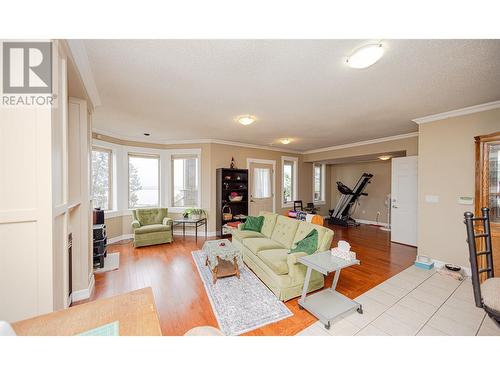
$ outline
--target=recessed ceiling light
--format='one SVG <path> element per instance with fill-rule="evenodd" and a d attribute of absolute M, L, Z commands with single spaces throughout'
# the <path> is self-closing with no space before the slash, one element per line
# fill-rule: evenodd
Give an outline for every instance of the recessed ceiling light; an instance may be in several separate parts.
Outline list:
<path fill-rule="evenodd" d="M 287 138 L 283 139 L 281 139 L 280 142 L 285 145 L 289 144 L 291 143 L 291 139 Z"/>
<path fill-rule="evenodd" d="M 347 65 L 351 67 L 351 68 L 360 69 L 366 68 L 376 63 L 384 54 L 384 50 L 382 44 L 371 44 L 362 47 L 356 50 L 346 61 Z"/>
<path fill-rule="evenodd" d="M 237 121 L 242 125 L 246 126 L 250 125 L 256 121 L 256 117 L 251 115 L 240 115 L 242 116 L 238 116 Z"/>
<path fill-rule="evenodd" d="M 382 155 L 384 156 L 379 156 L 378 158 L 383 161 L 387 161 L 387 160 L 391 159 L 392 156 L 390 155 Z"/>
<path fill-rule="evenodd" d="M 150 133 L 143 133 L 144 136 L 150 136 Z"/>

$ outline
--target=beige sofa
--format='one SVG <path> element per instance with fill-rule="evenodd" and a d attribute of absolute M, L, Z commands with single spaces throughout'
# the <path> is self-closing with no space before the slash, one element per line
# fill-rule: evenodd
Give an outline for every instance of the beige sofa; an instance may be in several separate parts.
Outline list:
<path fill-rule="evenodd" d="M 264 216 L 264 223 L 260 233 L 251 231 L 241 230 L 242 226 L 233 232 L 233 244 L 240 247 L 243 252 L 243 259 L 246 265 L 277 295 L 279 299 L 285 301 L 300 296 L 304 283 L 306 271 L 306 267 L 298 262 L 299 258 L 307 254 L 302 252 L 289 254 L 289 250 L 299 241 L 305 237 L 313 228 L 318 230 L 318 247 L 316 251 L 326 251 L 330 249 L 334 232 L 327 228 L 297 220 L 273 213 L 261 212 L 260 215 Z M 309 292 L 324 287 L 324 276 L 313 270 L 310 281 Z"/>

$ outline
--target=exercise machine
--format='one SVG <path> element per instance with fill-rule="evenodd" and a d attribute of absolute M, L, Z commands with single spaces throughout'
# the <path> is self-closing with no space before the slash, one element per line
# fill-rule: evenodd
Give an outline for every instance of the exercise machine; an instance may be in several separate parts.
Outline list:
<path fill-rule="evenodd" d="M 353 189 L 351 189 L 341 182 L 337 181 L 337 188 L 341 194 L 342 194 L 334 210 L 329 210 L 330 217 L 329 218 L 330 223 L 345 226 L 355 226 L 359 225 L 351 216 L 351 215 L 356 203 L 360 196 L 367 196 L 368 194 L 364 192 L 374 174 L 363 173 Z"/>

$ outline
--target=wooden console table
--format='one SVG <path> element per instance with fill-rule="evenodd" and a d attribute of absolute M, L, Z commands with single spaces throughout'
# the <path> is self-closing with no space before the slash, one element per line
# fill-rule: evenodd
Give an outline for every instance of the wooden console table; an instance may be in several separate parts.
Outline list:
<path fill-rule="evenodd" d="M 12 326 L 17 335 L 28 336 L 67 336 L 76 335 L 116 321 L 119 321 L 119 336 L 161 336 L 161 329 L 151 287 L 149 287 L 113 297 L 86 303 L 37 317 L 13 323 Z"/>

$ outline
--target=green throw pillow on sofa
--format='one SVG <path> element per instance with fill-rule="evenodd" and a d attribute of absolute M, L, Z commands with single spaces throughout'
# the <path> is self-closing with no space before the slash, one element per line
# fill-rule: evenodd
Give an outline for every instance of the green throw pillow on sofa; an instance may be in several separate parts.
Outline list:
<path fill-rule="evenodd" d="M 264 222 L 264 217 L 262 216 L 255 217 L 251 216 L 248 216 L 244 224 L 242 229 L 251 231 L 260 232 Z"/>
<path fill-rule="evenodd" d="M 290 250 L 290 253 L 299 252 L 304 252 L 310 255 L 314 253 L 317 249 L 318 243 L 318 231 L 314 228 L 306 237 L 296 243 L 296 246 Z"/>

